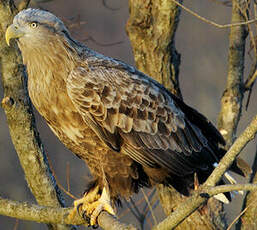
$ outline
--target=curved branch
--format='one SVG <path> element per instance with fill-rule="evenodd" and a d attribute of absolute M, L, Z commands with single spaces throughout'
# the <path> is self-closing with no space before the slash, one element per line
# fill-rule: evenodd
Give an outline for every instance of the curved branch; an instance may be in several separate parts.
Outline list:
<path fill-rule="evenodd" d="M 253 139 L 257 132 L 257 114 L 248 127 L 244 131 L 240 136 L 234 143 L 220 162 L 216 169 L 212 173 L 203 186 L 210 186 L 214 185 L 220 179 L 223 174 L 229 167 L 232 163 L 237 155 L 239 154 L 249 141 Z M 195 191 L 192 195 L 169 216 L 152 229 L 157 230 L 172 229 L 174 228 L 193 212 L 201 205 L 206 202 L 207 198 L 201 197 L 199 191 Z"/>
<path fill-rule="evenodd" d="M 86 223 L 77 213 L 72 219 L 68 218 L 69 214 L 73 209 L 73 208 L 48 207 L 41 206 L 24 202 L 20 202 L 8 200 L 9 199 L 4 199 L 0 197 L 0 215 L 3 215 L 19 219 L 32 221 L 44 223 L 58 224 L 69 225 L 81 225 Z M 131 225 L 124 224 L 119 222 L 116 218 L 110 215 L 106 212 L 102 212 L 98 218 L 98 222 L 100 227 L 104 229 L 113 230 L 136 230 L 136 228 Z"/>
<path fill-rule="evenodd" d="M 172 2 L 173 2 L 189 13 L 191 14 L 202 21 L 203 21 L 218 28 L 229 28 L 239 26 L 248 25 L 257 22 L 257 18 L 253 19 L 243 22 L 235 22 L 230 24 L 226 24 L 222 25 L 205 18 L 194 12 L 180 3 L 175 0 L 172 0 Z"/>

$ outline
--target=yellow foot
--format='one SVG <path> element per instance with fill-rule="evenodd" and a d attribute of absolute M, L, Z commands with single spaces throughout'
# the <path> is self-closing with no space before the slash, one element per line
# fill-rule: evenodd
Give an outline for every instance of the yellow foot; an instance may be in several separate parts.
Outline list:
<path fill-rule="evenodd" d="M 102 211 L 106 211 L 111 214 L 115 216 L 115 212 L 111 205 L 110 196 L 105 188 L 104 187 L 101 196 L 99 194 L 99 186 L 97 186 L 91 191 L 85 194 L 83 198 L 74 201 L 74 208 L 72 212 L 70 213 L 69 217 L 72 218 L 76 212 L 81 213 L 82 213 L 82 216 L 88 223 L 90 218 L 90 225 L 93 226 L 97 226 L 97 218 L 101 212 Z"/>

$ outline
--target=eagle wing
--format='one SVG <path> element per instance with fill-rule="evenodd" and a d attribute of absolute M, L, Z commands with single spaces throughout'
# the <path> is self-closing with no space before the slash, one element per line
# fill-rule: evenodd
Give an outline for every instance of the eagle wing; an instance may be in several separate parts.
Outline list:
<path fill-rule="evenodd" d="M 67 88 L 68 94 L 72 101 L 84 120 L 107 145 L 115 151 L 127 154 L 134 160 L 144 166 L 149 167 L 163 167 L 173 174 L 181 176 L 193 173 L 198 169 L 208 170 L 213 163 L 219 159 L 212 150 L 210 142 L 205 136 L 203 132 L 197 125 L 202 118 L 202 125 L 209 125 L 204 129 L 211 130 L 215 144 L 223 140 L 219 135 L 218 131 L 201 115 L 168 92 L 162 85 L 138 71 L 134 68 L 114 59 L 98 58 L 93 57 L 87 59 L 87 65 L 78 67 L 69 74 L 67 81 Z M 181 104 L 184 110 L 189 110 L 190 114 L 185 114 L 180 107 Z"/>

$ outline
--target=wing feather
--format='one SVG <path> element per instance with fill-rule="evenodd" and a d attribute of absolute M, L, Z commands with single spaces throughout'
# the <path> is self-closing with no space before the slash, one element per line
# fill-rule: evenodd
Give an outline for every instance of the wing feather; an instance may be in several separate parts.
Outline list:
<path fill-rule="evenodd" d="M 215 161 L 215 154 L 208 152 L 208 141 L 205 137 L 202 132 L 194 123 L 194 119 L 188 118 L 180 107 L 178 101 L 174 100 L 173 96 L 158 83 L 132 68 L 112 59 L 104 60 L 94 58 L 87 60 L 87 68 L 79 67 L 73 70 L 70 74 L 67 80 L 67 88 L 68 94 L 75 106 L 82 116 L 85 121 L 107 145 L 117 151 L 120 151 L 128 155 L 133 159 L 144 166 L 151 167 L 162 167 L 179 176 L 186 175 L 193 172 L 198 168 L 206 168 L 207 166 L 200 158 L 206 159 L 210 158 L 210 162 Z"/>

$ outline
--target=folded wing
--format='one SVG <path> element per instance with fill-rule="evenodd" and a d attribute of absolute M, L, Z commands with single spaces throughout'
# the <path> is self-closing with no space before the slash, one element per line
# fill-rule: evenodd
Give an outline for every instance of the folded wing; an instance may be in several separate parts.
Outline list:
<path fill-rule="evenodd" d="M 159 168 L 160 167 L 167 170 L 172 174 L 179 176 L 183 176 L 194 173 L 198 170 L 209 170 L 213 163 L 221 157 L 215 154 L 215 148 L 219 142 L 221 143 L 224 141 L 218 132 L 207 119 L 172 95 L 161 85 L 135 69 L 120 62 L 110 59 L 89 58 L 85 66 L 78 67 L 71 72 L 67 80 L 67 90 L 70 97 L 75 106 L 85 121 L 109 147 L 118 152 L 124 153 L 145 167 Z M 205 125 L 206 132 L 200 127 Z M 211 133 L 211 138 L 205 137 Z"/>

